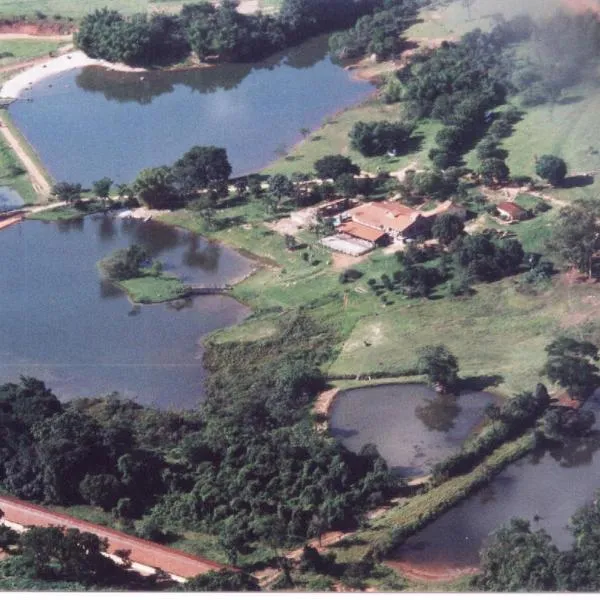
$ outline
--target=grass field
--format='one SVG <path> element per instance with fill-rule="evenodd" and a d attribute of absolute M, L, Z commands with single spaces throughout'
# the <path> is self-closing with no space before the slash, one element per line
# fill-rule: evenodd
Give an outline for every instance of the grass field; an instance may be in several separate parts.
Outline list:
<path fill-rule="evenodd" d="M 502 14 L 506 20 L 526 12 L 536 17 L 543 17 L 548 16 L 563 5 L 561 0 L 474 0 L 469 9 L 462 0 L 434 0 L 433 5 L 429 10 L 423 11 L 421 21 L 408 30 L 407 36 L 417 38 L 443 38 L 460 36 L 477 27 L 487 31 L 495 24 L 498 16 Z"/>
<path fill-rule="evenodd" d="M 399 120 L 402 115 L 401 104 L 387 105 L 373 98 L 359 106 L 352 107 L 326 119 L 322 127 L 309 135 L 292 149 L 286 157 L 278 159 L 264 170 L 265 174 L 283 173 L 289 175 L 295 172 L 311 172 L 315 161 L 328 154 L 343 154 L 348 156 L 365 171 L 375 174 L 378 170 L 392 172 L 413 165 L 423 168 L 431 164 L 427 156 L 430 149 L 435 145 L 434 136 L 443 125 L 427 121 L 420 124 L 413 134 L 413 147 L 409 153 L 395 158 L 384 156 L 367 158 L 351 148 L 348 135 L 354 123 L 361 121 Z"/>
<path fill-rule="evenodd" d="M 0 0 L 0 14 L 8 16 L 23 15 L 33 16 L 38 10 L 51 17 L 57 15 L 68 17 L 80 18 L 91 11 L 106 7 L 127 14 L 138 12 L 159 11 L 178 12 L 183 4 L 197 3 L 198 0 L 88 0 L 84 2 L 80 0 Z M 282 0 L 260 0 L 260 6 L 266 12 L 270 12 L 279 8 Z"/>
<path fill-rule="evenodd" d="M 0 67 L 6 66 L 19 61 L 30 59 L 40 56 L 46 55 L 57 50 L 61 46 L 61 42 L 39 39 L 17 39 L 13 40 L 0 40 L 0 54 L 9 53 L 13 55 L 4 58 L 0 58 Z"/>
<path fill-rule="evenodd" d="M 188 290 L 178 277 L 166 274 L 158 276 L 147 274 L 144 276 L 118 282 L 118 285 L 124 289 L 133 302 L 146 304 L 164 302 L 182 298 Z"/>
<path fill-rule="evenodd" d="M 0 186 L 10 187 L 17 191 L 28 205 L 37 201 L 37 196 L 26 173 L 25 173 L 19 160 L 12 150 L 4 140 L 0 137 Z"/>

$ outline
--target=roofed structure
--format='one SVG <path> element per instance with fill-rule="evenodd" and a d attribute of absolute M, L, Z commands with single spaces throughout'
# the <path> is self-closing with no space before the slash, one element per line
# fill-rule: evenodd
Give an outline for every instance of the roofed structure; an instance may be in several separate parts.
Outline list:
<path fill-rule="evenodd" d="M 500 203 L 496 207 L 501 216 L 508 219 L 512 221 L 519 221 L 525 219 L 527 216 L 527 211 L 516 203 L 509 201 L 505 201 Z"/>

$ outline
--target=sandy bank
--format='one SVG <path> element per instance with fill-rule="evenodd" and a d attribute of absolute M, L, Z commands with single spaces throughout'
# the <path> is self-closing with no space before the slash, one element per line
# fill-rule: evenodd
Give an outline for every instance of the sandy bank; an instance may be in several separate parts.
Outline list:
<path fill-rule="evenodd" d="M 22 93 L 32 85 L 48 77 L 73 69 L 91 66 L 99 66 L 110 70 L 114 70 L 126 72 L 144 72 L 146 69 L 130 67 L 126 65 L 118 63 L 112 63 L 102 60 L 90 58 L 81 51 L 76 51 L 49 60 L 35 65 L 20 73 L 5 83 L 0 90 L 0 97 L 7 98 L 19 98 Z"/>

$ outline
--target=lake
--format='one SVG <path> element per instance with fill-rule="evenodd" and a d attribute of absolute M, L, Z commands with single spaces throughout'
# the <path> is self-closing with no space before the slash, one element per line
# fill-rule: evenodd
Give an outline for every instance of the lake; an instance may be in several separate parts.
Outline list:
<path fill-rule="evenodd" d="M 395 472 L 405 477 L 423 475 L 436 463 L 458 449 L 474 428 L 483 421 L 485 407 L 497 399 L 494 395 L 486 392 L 465 392 L 457 397 L 440 395 L 427 386 L 419 384 L 396 384 L 360 388 L 341 392 L 336 398 L 330 419 L 331 433 L 352 451 L 357 452 L 367 443 L 375 444 L 383 457 Z"/>
<path fill-rule="evenodd" d="M 44 164 L 55 178 L 89 185 L 93 181 L 109 175 L 116 183 L 131 182 L 142 168 L 172 163 L 193 145 L 214 145 L 226 148 L 235 175 L 256 171 L 275 159 L 278 151 L 299 141 L 301 128 L 316 128 L 332 113 L 365 99 L 376 88 L 368 82 L 354 80 L 343 68 L 333 63 L 327 54 L 327 36 L 322 36 L 259 63 L 222 65 L 207 69 L 144 73 L 120 73 L 94 67 L 73 70 L 41 81 L 22 97 L 35 100 L 14 102 L 9 109 L 12 118 L 39 154 Z"/>
<path fill-rule="evenodd" d="M 133 306 L 121 289 L 101 279 L 95 263 L 116 249 L 139 243 L 154 258 L 161 259 L 166 270 L 181 275 L 185 281 L 220 285 L 249 273 L 253 263 L 230 249 L 211 243 L 191 233 L 157 223 L 118 219 L 101 214 L 82 219 L 53 223 L 27 221 L 1 231 L 0 239 L 0 381 L 15 381 L 20 374 L 34 376 L 45 381 L 62 400 L 117 391 L 147 405 L 160 407 L 193 408 L 203 397 L 202 337 L 211 331 L 238 323 L 249 314 L 249 309 L 227 296 L 203 296 L 190 299 L 183 308 L 175 309 L 169 304 Z"/>

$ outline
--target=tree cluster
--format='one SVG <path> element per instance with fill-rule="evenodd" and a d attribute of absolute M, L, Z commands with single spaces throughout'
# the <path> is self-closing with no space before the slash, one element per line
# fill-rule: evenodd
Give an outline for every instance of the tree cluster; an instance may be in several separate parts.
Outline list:
<path fill-rule="evenodd" d="M 228 182 L 232 169 L 225 149 L 212 146 L 194 146 L 189 150 L 170 167 L 164 166 L 144 169 L 138 175 L 132 186 L 134 191 L 141 202 L 151 208 L 159 209 L 180 207 L 186 201 L 191 199 L 195 195 L 201 194 L 204 208 L 213 206 L 217 198 L 228 194 Z"/>
<path fill-rule="evenodd" d="M 472 147 L 476 140 L 485 133 L 490 111 L 504 102 L 510 88 L 509 75 L 511 71 L 511 63 L 504 53 L 505 47 L 514 39 L 498 26 L 490 34 L 475 30 L 465 35 L 458 44 L 446 42 L 429 56 L 423 56 L 398 74 L 404 88 L 403 99 L 409 102 L 418 115 L 439 120 L 445 125 L 436 136 L 437 147 L 430 150 L 430 156 L 435 166 L 442 169 L 458 164 L 463 153 Z"/>
<path fill-rule="evenodd" d="M 372 12 L 383 6 L 384 0 L 286 0 L 276 16 L 261 14 L 249 15 L 238 13 L 235 0 L 224 0 L 217 6 L 211 3 L 188 4 L 183 7 L 179 15 L 156 14 L 149 17 L 145 14 L 136 14 L 127 18 L 116 11 L 107 9 L 98 10 L 85 16 L 75 37 L 76 45 L 92 57 L 134 65 L 156 65 L 180 61 L 192 52 L 201 60 L 216 56 L 219 60 L 240 62 L 257 60 L 315 35 L 350 26 L 361 16 Z"/>
<path fill-rule="evenodd" d="M 474 577 L 472 584 L 473 589 L 494 592 L 550 591 L 597 592 L 600 586 L 600 496 L 591 503 L 577 511 L 570 520 L 568 528 L 575 539 L 569 549 L 561 551 L 553 544 L 552 539 L 544 530 L 532 531 L 530 523 L 522 519 L 513 519 L 494 533 L 490 542 L 481 553 L 481 574 Z"/>
<path fill-rule="evenodd" d="M 99 266 L 104 275 L 110 279 L 118 281 L 135 278 L 141 276 L 141 270 L 143 265 L 148 262 L 148 254 L 139 246 L 134 244 L 126 249 L 117 249 L 110 255 L 100 261 Z"/>
<path fill-rule="evenodd" d="M 418 2 L 411 0 L 388 0 L 384 4 L 384 8 L 371 15 L 367 15 L 360 18 L 353 27 L 348 30 L 332 34 L 329 41 L 329 45 L 332 55 L 341 60 L 355 59 L 367 55 L 375 55 L 378 60 L 383 60 L 402 51 L 404 43 L 400 35 L 413 23 L 418 10 Z"/>
<path fill-rule="evenodd" d="M 406 146 L 414 129 L 414 125 L 400 121 L 374 121 L 368 122 L 358 121 L 353 126 L 349 134 L 350 141 L 353 148 L 368 157 L 382 155 L 387 152 L 391 152 L 395 154 L 401 154 L 405 152 Z"/>

